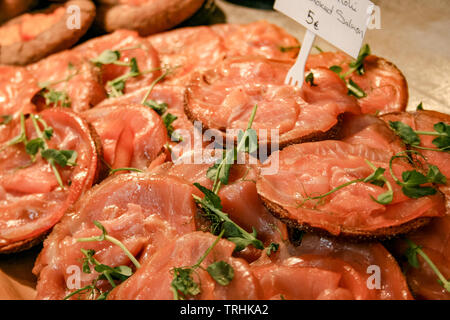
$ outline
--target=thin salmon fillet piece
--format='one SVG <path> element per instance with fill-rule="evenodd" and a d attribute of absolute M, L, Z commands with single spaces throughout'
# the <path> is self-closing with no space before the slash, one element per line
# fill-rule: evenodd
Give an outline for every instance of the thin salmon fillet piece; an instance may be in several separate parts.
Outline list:
<path fill-rule="evenodd" d="M 69 266 L 77 266 L 81 267 L 83 255 L 81 249 L 93 249 L 96 253 L 94 257 L 102 263 L 112 267 L 130 264 L 130 260 L 120 248 L 107 241 L 84 243 L 76 242 L 77 238 L 91 237 L 101 234 L 100 230 L 94 226 L 93 221 L 96 220 L 103 224 L 110 235 L 120 240 L 127 248 L 135 256 L 143 263 L 172 238 L 195 231 L 195 214 L 197 209 L 192 197 L 193 187 L 174 177 L 160 177 L 143 174 L 125 174 L 112 177 L 93 188 L 81 198 L 73 208 L 54 229 L 44 244 L 44 248 L 37 259 L 33 272 L 39 278 L 37 286 L 37 299 L 62 299 L 74 290 L 68 289 L 67 281 L 71 274 L 66 271 Z M 99 275 L 94 272 L 90 274 L 81 273 L 81 288 L 89 284 Z M 105 290 L 111 289 L 107 282 L 99 282 L 99 287 Z M 85 299 L 89 297 L 80 296 Z"/>
<path fill-rule="evenodd" d="M 31 65 L 27 66 L 27 70 L 34 75 L 41 87 L 48 83 L 50 88 L 56 91 L 67 94 L 69 105 L 64 105 L 64 107 L 68 107 L 77 112 L 85 111 L 94 106 L 107 97 L 101 81 L 101 76 L 99 70 L 93 66 L 90 62 L 84 59 L 74 51 L 63 51 L 63 52 L 52 55 Z M 55 103 L 50 103 L 48 106 L 42 94 L 35 97 L 34 102 L 38 107 L 38 109 L 42 110 L 48 107 L 55 106 Z M 61 107 L 62 101 L 57 104 Z"/>
<path fill-rule="evenodd" d="M 450 218 L 448 215 L 444 217 L 434 219 L 430 224 L 419 230 L 411 234 L 406 237 L 419 246 L 437 267 L 442 274 L 446 279 L 450 279 Z M 418 260 L 419 264 L 418 268 L 412 267 L 406 261 L 403 266 L 408 283 L 415 297 L 419 299 L 438 300 L 450 300 L 450 294 L 438 281 L 437 275 L 433 272 L 428 263 L 419 255 Z M 395 252 L 404 257 L 408 246 L 404 239 L 400 239 L 395 242 Z"/>
<path fill-rule="evenodd" d="M 41 89 L 38 85 L 37 81 L 32 74 L 22 67 L 8 66 L 0 66 L 0 115 L 10 115 L 17 118 L 20 112 L 27 114 L 36 110 L 36 106 L 32 103 L 32 99 Z"/>
<path fill-rule="evenodd" d="M 83 113 L 84 117 L 94 128 L 98 134 L 102 143 L 104 154 L 104 159 L 109 166 L 113 169 L 122 168 L 136 168 L 144 171 L 164 150 L 164 147 L 168 140 L 166 128 L 157 113 L 149 108 L 142 105 L 125 102 L 114 106 L 104 107 L 97 107 Z"/>
<path fill-rule="evenodd" d="M 258 193 L 272 213 L 284 221 L 296 227 L 311 228 L 334 235 L 367 238 L 381 238 L 407 232 L 424 224 L 431 217 L 442 216 L 445 212 L 445 201 L 441 194 L 414 199 L 405 196 L 389 174 L 389 161 L 392 155 L 388 150 L 375 149 L 362 144 L 353 145 L 345 142 L 329 140 L 290 146 L 269 156 L 279 158 L 279 169 L 277 174 L 260 176 L 257 182 Z M 369 183 L 357 182 L 335 192 L 319 201 L 305 200 L 308 196 L 322 195 L 339 186 L 352 180 L 365 178 L 374 172 L 365 161 L 370 161 L 376 167 L 387 169 L 385 176 L 392 186 L 394 194 L 393 202 L 385 206 L 374 201 L 370 197 L 378 198 L 387 189 Z M 393 164 L 393 171 L 397 177 L 403 172 L 414 169 L 410 164 L 398 161 Z"/>
<path fill-rule="evenodd" d="M 252 264 L 252 270 L 261 282 L 264 298 L 269 299 L 321 299 L 362 300 L 397 300 L 412 299 L 405 279 L 393 256 L 379 243 L 356 243 L 310 234 L 303 234 L 300 246 L 290 248 L 290 256 L 282 258 L 277 261 L 270 261 L 262 259 Z M 372 266 L 378 266 L 380 274 L 378 278 L 379 282 L 374 281 L 374 271 L 368 268 Z"/>
<path fill-rule="evenodd" d="M 231 24 L 222 24 L 210 26 L 213 31 L 222 37 L 226 51 L 227 57 L 236 56 L 257 55 L 272 59 L 294 59 L 298 54 L 300 44 L 297 39 L 278 26 L 263 20 L 241 25 Z"/>
<path fill-rule="evenodd" d="M 172 300 L 174 296 L 171 287 L 173 276 L 171 270 L 175 267 L 182 267 L 194 265 L 217 238 L 212 233 L 194 232 L 172 240 L 162 247 L 130 278 L 112 291 L 108 298 L 112 300 Z M 231 257 L 235 245 L 227 240 L 221 239 L 201 264 L 204 269 L 197 269 L 195 276 L 199 283 L 201 292 L 193 299 L 204 300 L 254 300 L 259 298 L 258 283 L 250 270 L 250 266 L 243 259 Z M 222 286 L 215 282 L 205 270 L 207 266 L 216 261 L 225 261 L 234 268 L 234 277 L 228 286 Z"/>
<path fill-rule="evenodd" d="M 357 100 L 362 112 L 366 114 L 384 114 L 392 112 L 405 111 L 408 101 L 408 87 L 406 79 L 399 69 L 392 63 L 380 57 L 370 55 L 364 59 L 364 66 L 365 72 L 362 76 L 354 72 L 346 78 L 351 79 L 368 95 L 365 97 Z M 329 68 L 333 66 L 338 66 L 342 68 L 342 73 L 348 72 L 349 68 L 348 64 L 352 61 L 352 58 L 341 52 L 324 52 L 319 54 L 309 56 L 305 70 L 311 70 L 318 67 L 322 67 Z"/>
<path fill-rule="evenodd" d="M 66 211 L 93 183 L 97 172 L 97 151 L 95 141 L 91 134 L 87 123 L 71 112 L 59 109 L 48 109 L 38 114 L 53 130 L 53 137 L 47 141 L 49 149 L 66 150 L 72 150 L 77 152 L 76 166 L 56 167 L 64 185 L 64 190 L 60 187 L 49 163 L 37 153 L 35 162 L 31 161 L 30 155 L 26 153 L 23 143 L 7 146 L 7 142 L 18 135 L 20 131 L 20 123 L 16 121 L 10 123 L 11 129 L 8 135 L 2 137 L 1 143 L 5 149 L 0 154 L 0 251 L 5 252 L 19 250 L 21 245 L 38 238 L 45 234 L 59 221 Z M 25 121 L 25 128 L 28 140 L 37 138 L 31 119 Z"/>
<path fill-rule="evenodd" d="M 96 58 L 106 50 L 116 50 L 121 52 L 120 62 L 130 63 L 132 58 L 136 59 L 139 70 L 146 73 L 136 77 L 128 78 L 125 83 L 124 93 L 128 93 L 139 89 L 143 86 L 148 86 L 161 74 L 160 65 L 158 54 L 151 44 L 147 39 L 139 37 L 137 32 L 126 30 L 119 30 L 110 34 L 92 39 L 74 48 L 74 52 L 89 60 Z M 130 71 L 130 67 L 111 64 L 101 65 L 102 81 L 108 93 L 111 93 L 111 88 L 107 86 L 107 82 L 117 78 L 126 74 Z M 148 71 L 155 70 L 152 72 Z"/>
<path fill-rule="evenodd" d="M 302 89 L 284 84 L 285 76 L 294 61 L 280 60 L 271 60 L 260 57 L 253 56 L 227 59 L 213 69 L 195 75 L 186 90 L 185 112 L 192 121 L 201 121 L 205 129 L 213 129 L 225 135 L 226 129 L 246 129 L 249 118 L 254 106 L 259 105 L 252 127 L 258 132 L 260 143 L 268 143 L 277 138 L 272 130 L 278 131 L 280 147 L 294 143 L 324 139 L 336 134 L 340 116 L 347 112 L 359 114 L 359 108 L 354 98 L 347 95 L 347 88 L 341 79 L 333 72 L 327 69 L 319 68 L 314 71 L 314 86 L 305 83 Z M 265 136 L 261 130 L 267 130 Z"/>
<path fill-rule="evenodd" d="M 212 31 L 210 27 L 200 26 L 202 27 L 194 27 L 178 29 L 153 35 L 147 38 L 158 52 L 162 65 L 169 65 L 173 67 L 177 67 L 173 74 L 168 76 L 165 82 L 173 84 L 184 85 L 188 82 L 192 72 L 197 71 L 205 70 L 210 68 L 221 61 L 225 58 L 226 52 L 221 38 Z"/>

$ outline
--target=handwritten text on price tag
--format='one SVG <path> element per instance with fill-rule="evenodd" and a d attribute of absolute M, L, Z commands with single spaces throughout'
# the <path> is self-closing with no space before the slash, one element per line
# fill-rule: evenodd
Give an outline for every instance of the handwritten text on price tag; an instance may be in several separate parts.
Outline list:
<path fill-rule="evenodd" d="M 374 7 L 373 3 L 368 0 L 276 0 L 274 8 L 292 18 L 314 33 L 355 58 L 357 57 L 363 41 Z"/>

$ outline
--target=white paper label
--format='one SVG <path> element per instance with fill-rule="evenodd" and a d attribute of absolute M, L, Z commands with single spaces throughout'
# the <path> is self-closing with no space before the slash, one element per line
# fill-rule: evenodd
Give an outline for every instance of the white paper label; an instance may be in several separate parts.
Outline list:
<path fill-rule="evenodd" d="M 292 18 L 314 33 L 345 52 L 354 58 L 358 56 L 375 4 L 368 0 L 276 0 L 274 8 Z"/>

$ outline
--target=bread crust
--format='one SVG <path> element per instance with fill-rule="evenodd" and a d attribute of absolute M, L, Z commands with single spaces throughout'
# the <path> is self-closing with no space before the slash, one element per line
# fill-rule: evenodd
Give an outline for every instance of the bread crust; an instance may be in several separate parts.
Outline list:
<path fill-rule="evenodd" d="M 69 48 L 73 45 L 84 35 L 91 25 L 95 17 L 95 6 L 91 1 L 85 0 L 71 0 L 64 4 L 65 9 L 72 5 L 80 7 L 80 29 L 75 29 L 69 30 L 66 25 L 67 20 L 71 15 L 66 11 L 64 15 L 60 20 L 47 30 L 39 34 L 34 38 L 28 41 L 17 42 L 6 46 L 0 46 L 0 64 L 17 65 L 25 65 L 39 60 L 53 53 Z M 19 16 L 6 24 L 16 24 L 21 22 L 22 16 Z M 50 12 L 58 6 L 53 6 L 43 12 Z"/>
<path fill-rule="evenodd" d="M 315 233 L 321 235 L 343 238 L 353 241 L 380 241 L 392 239 L 404 234 L 414 231 L 428 224 L 433 219 L 430 217 L 424 217 L 415 219 L 397 226 L 386 227 L 377 229 L 373 231 L 369 231 L 357 229 L 341 228 L 340 234 L 336 236 L 337 235 L 332 234 L 321 228 L 313 227 L 309 224 L 305 222 L 300 222 L 294 219 L 288 217 L 288 212 L 279 205 L 260 195 L 259 195 L 264 205 L 272 214 L 290 227 L 301 230 Z"/>
<path fill-rule="evenodd" d="M 194 15 L 202 6 L 205 0 L 160 0 L 158 1 L 151 1 L 141 5 L 135 6 L 123 4 L 111 5 L 100 4 L 97 13 L 96 24 L 107 32 L 111 32 L 120 29 L 129 29 L 137 31 L 141 36 L 145 36 L 167 30 L 179 24 Z"/>

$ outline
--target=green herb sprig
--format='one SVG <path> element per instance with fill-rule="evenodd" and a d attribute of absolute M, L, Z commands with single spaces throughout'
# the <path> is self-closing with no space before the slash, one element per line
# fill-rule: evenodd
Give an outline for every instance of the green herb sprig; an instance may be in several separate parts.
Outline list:
<path fill-rule="evenodd" d="M 172 269 L 173 279 L 171 283 L 171 287 L 174 296 L 174 300 L 183 300 L 197 295 L 201 293 L 201 291 L 199 283 L 195 281 L 193 277 L 197 269 L 205 270 L 201 265 L 204 260 L 218 243 L 226 231 L 222 230 L 213 243 L 205 252 L 194 265 L 187 267 L 176 267 Z M 206 270 L 211 277 L 219 284 L 226 287 L 234 278 L 234 270 L 232 266 L 223 260 L 214 262 L 207 267 Z"/>
<path fill-rule="evenodd" d="M 41 89 L 40 94 L 45 100 L 46 106 L 51 106 L 52 104 L 57 107 L 59 106 L 62 107 L 67 108 L 71 107 L 71 100 L 67 92 L 67 85 L 70 80 L 80 72 L 77 70 L 71 73 L 63 79 L 54 81 L 49 81 L 39 82 L 38 85 Z M 57 91 L 51 87 L 55 85 L 61 83 L 65 83 L 63 91 Z M 75 70 L 74 66 L 69 62 L 68 67 L 69 70 Z"/>
<path fill-rule="evenodd" d="M 408 243 L 408 247 L 405 253 L 405 257 L 406 256 L 410 265 L 415 268 L 419 268 L 420 266 L 418 259 L 418 255 L 422 257 L 436 275 L 438 279 L 437 280 L 440 285 L 448 292 L 450 292 L 450 279 L 448 280 L 445 278 L 438 268 L 428 256 L 422 249 L 422 247 L 416 244 L 412 241 L 408 239 L 404 239 Z"/>
<path fill-rule="evenodd" d="M 36 156 L 40 150 L 41 158 L 48 160 L 47 161 L 50 165 L 60 187 L 64 190 L 64 184 L 57 168 L 56 163 L 63 168 L 69 166 L 76 166 L 77 152 L 73 150 L 60 150 L 48 148 L 47 141 L 51 139 L 53 135 L 53 128 L 49 127 L 45 121 L 39 115 L 30 114 L 30 118 L 33 124 L 37 137 L 37 138 L 30 140 L 27 138 L 25 126 L 25 117 L 21 112 L 20 117 L 20 131 L 18 135 L 6 143 L 6 146 L 11 146 L 17 144 L 23 143 L 25 147 L 25 151 L 29 154 L 32 162 L 36 162 Z M 45 128 L 42 131 L 39 125 L 41 125 Z"/>
<path fill-rule="evenodd" d="M 428 165 L 428 172 L 426 176 L 416 170 L 403 171 L 401 180 L 393 173 L 393 162 L 397 159 L 403 159 L 409 162 L 414 162 L 410 155 L 410 154 L 414 154 L 424 158 L 420 153 L 410 150 L 406 151 L 403 151 L 390 158 L 389 165 L 389 170 L 392 177 L 397 184 L 402 187 L 402 191 L 407 197 L 415 199 L 436 194 L 437 190 L 432 186 L 428 186 L 428 184 L 440 184 L 445 185 L 447 180 L 445 176 L 440 171 L 436 165 Z"/>
<path fill-rule="evenodd" d="M 302 200 L 302 202 L 299 207 L 303 206 L 307 201 L 315 200 L 319 200 L 318 204 L 321 200 L 334 193 L 344 188 L 353 184 L 360 183 L 370 183 L 377 186 L 382 187 L 387 186 L 388 190 L 382 194 L 376 199 L 371 195 L 371 199 L 376 202 L 380 204 L 386 205 L 392 202 L 393 198 L 393 191 L 392 186 L 388 180 L 384 176 L 386 169 L 379 167 L 374 166 L 370 161 L 366 160 L 366 162 L 373 171 L 370 175 L 364 178 L 356 179 L 349 181 L 334 188 L 328 192 L 321 195 L 315 196 L 309 196 Z"/>
<path fill-rule="evenodd" d="M 129 68 L 129 72 L 114 79 L 107 82 L 106 85 L 112 91 L 109 93 L 109 97 L 118 97 L 122 95 L 125 88 L 126 81 L 131 78 L 138 77 L 142 75 L 155 72 L 161 70 L 161 67 L 151 69 L 142 71 L 139 68 L 136 57 L 132 57 L 129 62 L 120 61 L 121 56 L 121 52 L 118 50 L 111 50 L 107 49 L 101 53 L 98 57 L 90 60 L 95 65 L 99 67 L 106 65 L 112 64 Z"/>
<path fill-rule="evenodd" d="M 257 105 L 255 105 L 252 111 L 247 127 L 246 131 L 239 130 L 238 135 L 237 147 L 233 148 L 224 154 L 222 160 L 214 165 L 208 169 L 207 173 L 207 177 L 214 182 L 212 189 L 213 192 L 217 194 L 222 184 L 227 185 L 229 180 L 229 175 L 231 167 L 236 160 L 239 153 L 243 152 L 250 153 L 257 151 L 258 145 L 257 134 L 255 130 L 251 128 L 256 114 L 257 109 Z"/>
<path fill-rule="evenodd" d="M 91 249 L 88 250 L 82 249 L 81 250 L 85 257 L 83 260 L 82 269 L 83 272 L 89 274 L 92 272 L 90 267 L 94 267 L 94 270 L 99 273 L 99 276 L 88 285 L 71 293 L 64 298 L 64 301 L 75 295 L 80 294 L 89 294 L 89 298 L 94 298 L 97 293 L 99 295 L 96 300 L 105 300 L 107 297 L 110 291 L 101 292 L 101 291 L 97 286 L 97 282 L 101 280 L 107 280 L 113 289 L 117 286 L 116 281 L 122 282 L 129 278 L 133 274 L 133 270 L 129 266 L 121 265 L 123 266 L 111 267 L 101 263 L 94 258 L 95 251 Z M 104 226 L 98 221 L 94 221 L 94 225 L 102 231 L 102 235 L 98 236 L 86 238 L 78 238 L 76 242 L 83 242 L 108 241 L 121 248 L 137 269 L 141 267 L 140 263 L 137 260 L 121 241 L 109 235 L 108 234 Z"/>
<path fill-rule="evenodd" d="M 356 60 L 349 63 L 350 68 L 346 73 L 342 74 L 343 69 L 339 66 L 335 65 L 330 67 L 329 69 L 334 72 L 338 74 L 341 79 L 345 82 L 348 89 L 348 95 L 352 95 L 359 99 L 367 96 L 363 89 L 358 86 L 351 78 L 347 82 L 347 77 L 356 72 L 360 75 L 365 75 L 364 62 L 365 58 L 371 54 L 370 46 L 367 44 L 362 47 Z"/>
<path fill-rule="evenodd" d="M 450 125 L 443 122 L 436 123 L 433 127 L 435 131 L 417 131 L 413 130 L 410 126 L 400 121 L 389 121 L 389 125 L 392 130 L 400 137 L 405 144 L 417 149 L 424 150 L 436 151 L 441 152 L 450 152 Z M 433 136 L 437 136 L 432 142 L 437 148 L 432 148 L 424 147 L 420 146 L 421 142 L 419 135 Z"/>

